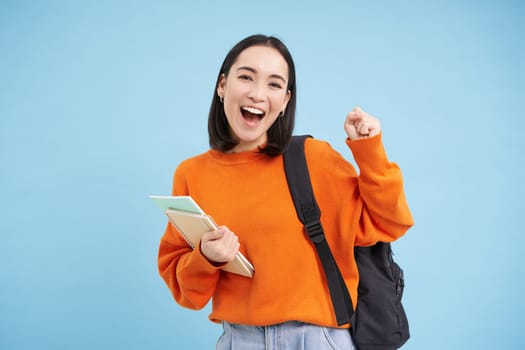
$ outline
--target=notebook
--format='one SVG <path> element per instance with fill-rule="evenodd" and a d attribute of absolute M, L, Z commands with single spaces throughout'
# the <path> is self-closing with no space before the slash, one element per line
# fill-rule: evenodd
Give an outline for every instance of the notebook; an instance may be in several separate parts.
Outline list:
<path fill-rule="evenodd" d="M 205 213 L 190 196 L 150 196 L 155 202 L 165 213 L 173 225 L 184 238 L 190 247 L 193 249 L 198 246 L 203 234 L 210 231 L 219 229 L 217 225 L 210 216 Z M 254 269 L 251 263 L 239 252 L 238 252 L 234 260 L 224 265 L 221 269 L 225 271 L 234 273 L 249 277 L 253 277 Z"/>
<path fill-rule="evenodd" d="M 205 214 L 204 212 L 193 199 L 191 196 L 160 196 L 152 195 L 148 197 L 150 197 L 157 205 L 160 209 L 164 211 L 170 208 L 182 211 L 198 214 Z"/>

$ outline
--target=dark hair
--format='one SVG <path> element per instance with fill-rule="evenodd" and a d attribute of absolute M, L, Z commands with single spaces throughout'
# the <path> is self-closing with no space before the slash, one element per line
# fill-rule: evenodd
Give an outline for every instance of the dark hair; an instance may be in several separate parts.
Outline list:
<path fill-rule="evenodd" d="M 281 154 L 291 137 L 295 122 L 296 96 L 296 89 L 295 66 L 291 55 L 285 45 L 278 38 L 258 34 L 250 36 L 242 40 L 233 47 L 226 56 L 220 69 L 214 89 L 208 120 L 208 127 L 209 141 L 211 148 L 223 151 L 228 151 L 234 148 L 238 143 L 231 133 L 229 125 L 224 111 L 224 107 L 217 94 L 217 87 L 223 74 L 227 76 L 232 66 L 240 54 L 246 49 L 253 46 L 268 46 L 274 48 L 279 51 L 287 63 L 288 67 L 288 85 L 286 89 L 290 91 L 291 96 L 284 114 L 276 119 L 272 126 L 267 130 L 267 145 L 259 151 L 270 156 L 275 156 Z"/>

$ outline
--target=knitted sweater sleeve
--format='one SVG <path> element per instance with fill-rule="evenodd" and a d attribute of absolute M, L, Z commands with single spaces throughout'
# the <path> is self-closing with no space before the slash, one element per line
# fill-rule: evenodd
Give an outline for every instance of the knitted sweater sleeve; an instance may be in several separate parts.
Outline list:
<path fill-rule="evenodd" d="M 175 300 L 182 306 L 192 309 L 201 309 L 208 303 L 215 291 L 216 285 L 220 275 L 219 267 L 213 265 L 204 257 L 199 248 L 191 249 L 174 226 L 168 223 L 165 231 L 160 243 L 158 255 L 158 263 L 159 273 L 169 288 Z M 185 172 L 182 163 L 175 173 L 172 194 L 175 195 L 188 195 L 188 190 L 185 181 Z"/>
<path fill-rule="evenodd" d="M 382 134 L 371 138 L 352 141 L 347 139 L 347 143 L 351 150 L 360 171 L 357 181 L 359 194 L 362 204 L 362 211 L 360 216 L 355 245 L 370 245 L 380 241 L 390 242 L 402 236 L 414 223 L 404 194 L 402 174 L 400 168 L 394 163 L 389 161 L 382 143 Z"/>

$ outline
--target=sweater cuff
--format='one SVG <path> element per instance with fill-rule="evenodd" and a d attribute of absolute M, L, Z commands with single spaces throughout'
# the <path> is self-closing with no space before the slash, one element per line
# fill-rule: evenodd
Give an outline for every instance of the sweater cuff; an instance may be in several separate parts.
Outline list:
<path fill-rule="evenodd" d="M 203 254 L 200 249 L 200 243 L 199 247 L 194 249 L 191 253 L 188 262 L 188 266 L 191 266 L 191 269 L 198 273 L 215 274 L 220 268 L 226 264 L 224 263 L 218 264 L 214 264 L 209 261 Z"/>
<path fill-rule="evenodd" d="M 382 141 L 382 132 L 377 135 L 372 137 L 355 140 L 346 139 L 346 143 L 351 150 L 354 158 L 360 170 L 367 169 L 372 169 L 383 170 L 389 163 Z"/>

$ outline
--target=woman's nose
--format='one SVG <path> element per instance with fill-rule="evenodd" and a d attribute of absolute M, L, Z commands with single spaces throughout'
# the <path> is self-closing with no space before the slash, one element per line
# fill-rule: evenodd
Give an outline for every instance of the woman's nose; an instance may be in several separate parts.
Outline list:
<path fill-rule="evenodd" d="M 264 87 L 259 84 L 253 84 L 251 89 L 250 89 L 248 97 L 249 97 L 256 102 L 259 102 L 264 100 Z"/>

